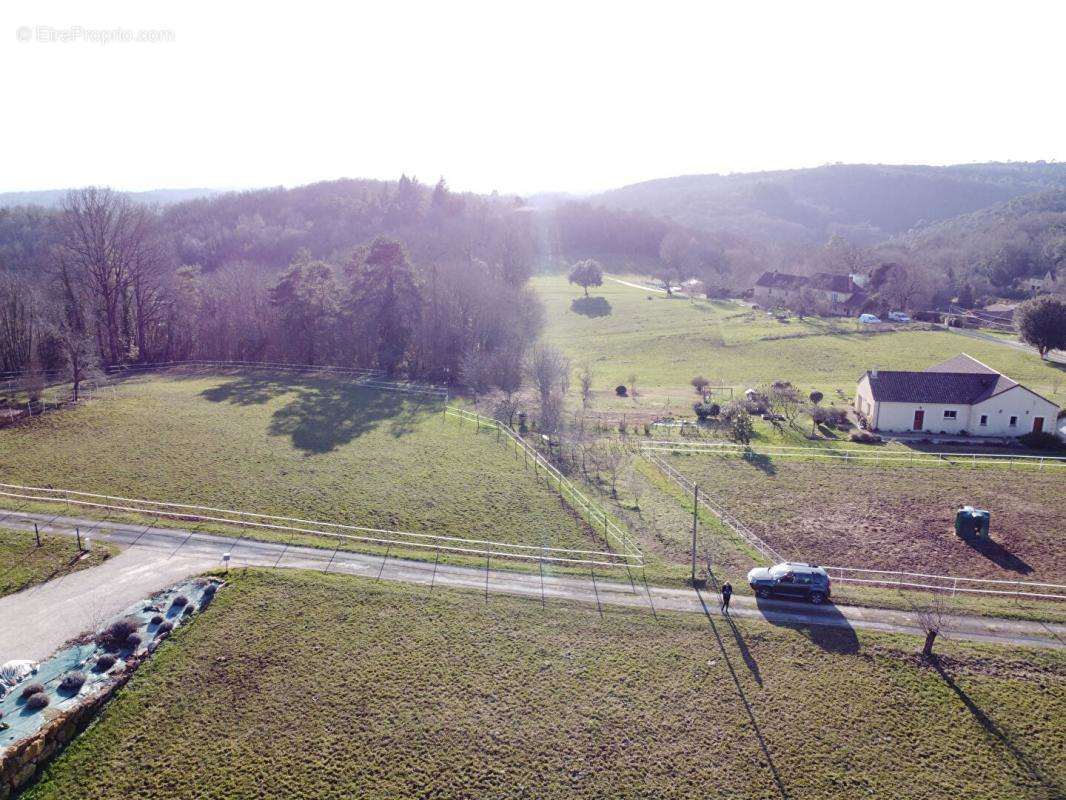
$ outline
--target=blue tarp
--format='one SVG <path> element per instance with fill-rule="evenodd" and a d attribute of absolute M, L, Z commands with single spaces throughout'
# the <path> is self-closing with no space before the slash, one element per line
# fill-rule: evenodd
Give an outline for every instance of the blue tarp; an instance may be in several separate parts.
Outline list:
<path fill-rule="evenodd" d="M 93 669 L 96 659 L 106 651 L 98 645 L 92 642 L 63 649 L 39 665 L 36 674 L 30 675 L 8 692 L 0 702 L 0 727 L 6 724 L 7 728 L 0 731 L 0 753 L 18 741 L 35 733 L 58 713 L 78 705 L 109 681 L 109 675 L 121 668 L 130 652 L 111 653 L 116 659 L 115 666 L 101 674 Z M 179 595 L 185 596 L 194 608 L 199 609 L 203 604 L 205 593 L 210 593 L 207 587 L 217 582 L 196 578 L 139 602 L 111 620 L 107 624 L 126 618 L 135 618 L 139 623 L 138 633 L 143 640 L 137 649 L 141 650 L 153 643 L 159 626 L 149 621 L 159 613 L 176 628 L 184 617 L 184 607 L 173 605 L 173 599 Z M 22 688 L 31 683 L 42 683 L 51 702 L 43 709 L 34 711 L 26 708 L 21 696 Z M 58 689 L 65 674 L 81 669 L 87 679 L 78 693 L 68 694 Z"/>

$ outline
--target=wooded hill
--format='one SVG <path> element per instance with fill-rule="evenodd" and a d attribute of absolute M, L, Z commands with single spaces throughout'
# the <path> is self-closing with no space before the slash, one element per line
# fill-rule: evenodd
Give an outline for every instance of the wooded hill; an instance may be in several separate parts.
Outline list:
<path fill-rule="evenodd" d="M 978 163 L 946 167 L 858 165 L 830 165 L 811 169 L 726 175 L 695 175 L 653 180 L 606 192 L 591 199 L 593 203 L 624 210 L 646 212 L 698 230 L 718 233 L 727 232 L 758 240 L 785 243 L 821 243 L 837 233 L 859 244 L 871 244 L 902 232 L 1002 203 L 1016 197 L 1052 189 L 1066 189 L 1066 163 Z"/>

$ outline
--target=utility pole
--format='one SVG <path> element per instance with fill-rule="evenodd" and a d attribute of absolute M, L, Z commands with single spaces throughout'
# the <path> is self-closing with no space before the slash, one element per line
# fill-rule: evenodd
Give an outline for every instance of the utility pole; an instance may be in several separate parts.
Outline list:
<path fill-rule="evenodd" d="M 696 587 L 696 548 L 697 536 L 698 514 L 698 485 L 694 483 L 693 508 L 692 542 L 691 557 L 691 577 L 692 585 Z"/>

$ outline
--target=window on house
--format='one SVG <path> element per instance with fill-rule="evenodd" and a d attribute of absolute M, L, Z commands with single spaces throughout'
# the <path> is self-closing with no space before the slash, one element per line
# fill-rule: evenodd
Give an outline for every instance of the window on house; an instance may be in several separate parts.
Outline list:
<path fill-rule="evenodd" d="M 988 422 L 988 415 L 981 415 L 980 418 L 980 423 L 979 421 L 980 426 L 987 426 Z"/>
<path fill-rule="evenodd" d="M 944 418 L 947 419 L 952 419 L 952 420 L 957 418 L 957 410 L 944 410 Z"/>
<path fill-rule="evenodd" d="M 1012 427 L 1016 427 L 1018 418 L 1017 416 L 1010 416 L 1009 421 L 1009 426 Z"/>

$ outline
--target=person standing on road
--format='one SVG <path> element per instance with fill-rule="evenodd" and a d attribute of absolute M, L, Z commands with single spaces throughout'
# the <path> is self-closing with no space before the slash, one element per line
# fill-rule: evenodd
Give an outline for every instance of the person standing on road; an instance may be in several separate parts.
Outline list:
<path fill-rule="evenodd" d="M 721 607 L 723 612 L 728 613 L 730 604 L 730 601 L 733 589 L 730 583 L 726 582 L 721 589 L 722 604 Z"/>

